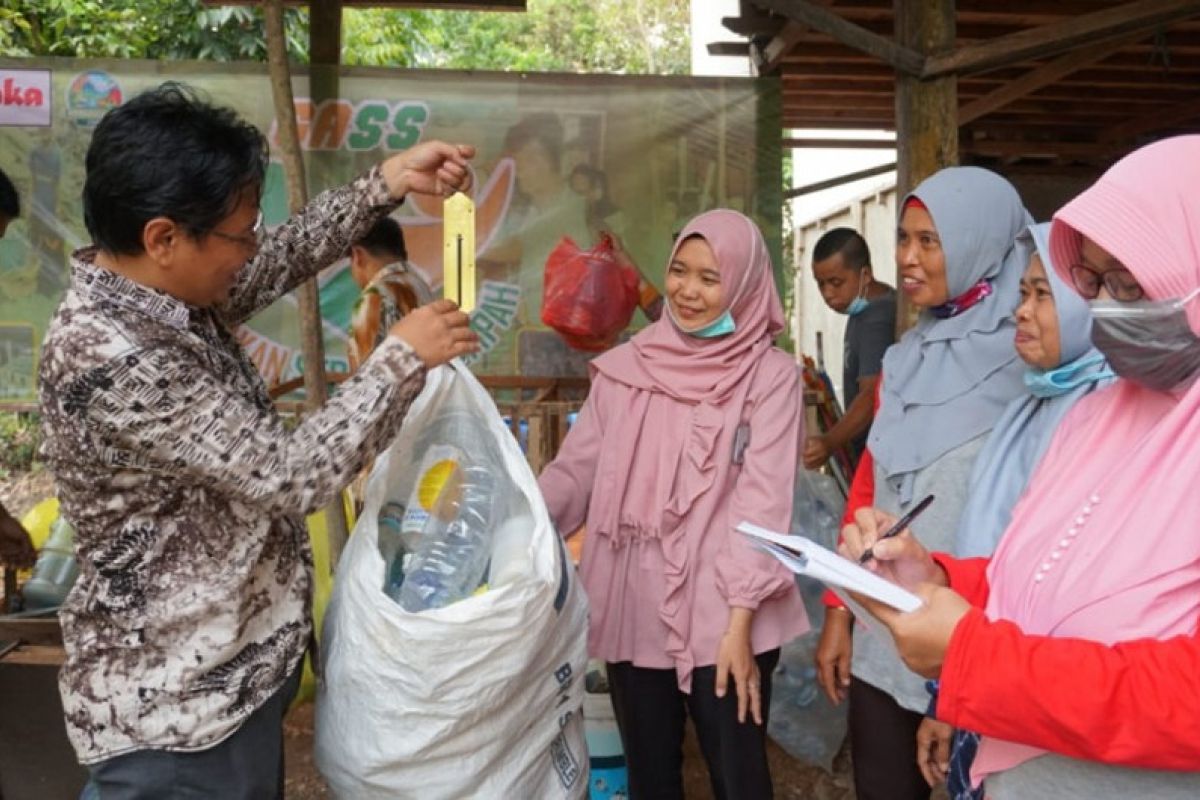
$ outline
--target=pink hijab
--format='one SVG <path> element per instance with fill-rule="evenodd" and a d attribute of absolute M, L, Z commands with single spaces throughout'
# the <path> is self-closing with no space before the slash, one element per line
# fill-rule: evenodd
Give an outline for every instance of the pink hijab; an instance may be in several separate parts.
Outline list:
<path fill-rule="evenodd" d="M 1200 496 L 1194 481 L 1200 470 L 1200 380 L 1174 393 L 1156 392 L 1122 379 L 1080 401 L 1067 415 L 1018 505 L 988 569 L 991 587 L 987 614 L 1016 622 L 1026 634 L 1087 639 L 1108 644 L 1140 638 L 1162 639 L 1195 632 L 1200 614 L 1200 538 L 1185 521 L 1200 519 Z M 1087 236 L 1124 263 L 1154 301 L 1183 296 L 1200 283 L 1200 136 L 1183 136 L 1148 145 L 1118 162 L 1100 180 L 1055 215 L 1050 242 L 1053 266 L 1070 286 L 1069 266 L 1079 261 L 1082 236 Z M 1045 752 L 1033 747 L 984 738 L 971 772 L 977 781 Z M 1191 327 L 1200 333 L 1200 301 L 1187 306 Z"/>
<path fill-rule="evenodd" d="M 707 212 L 693 219 L 681 232 L 671 256 L 689 236 L 700 235 L 716 255 L 727 305 L 735 322 L 735 332 L 719 338 L 699 338 L 682 332 L 667 313 L 628 342 L 592 361 L 593 372 L 629 389 L 628 406 L 613 420 L 605 438 L 613 444 L 602 452 L 589 515 L 589 530 L 619 549 L 634 539 L 659 539 L 664 563 L 665 597 L 658 614 L 667 629 L 667 654 L 674 660 L 681 688 L 689 692 L 694 659 L 690 651 L 692 595 L 706 589 L 692 584 L 698 540 L 710 535 L 733 535 L 723 488 L 729 485 L 732 467 L 729 455 L 735 429 L 743 421 L 757 369 L 771 351 L 773 338 L 783 327 L 783 310 L 774 285 L 769 254 L 756 224 L 740 213 L 724 209 Z M 788 443 L 778 441 L 765 449 L 763 459 L 770 460 L 777 445 L 781 455 Z"/>
<path fill-rule="evenodd" d="M 661 392 L 683 401 L 722 403 L 757 364 L 758 358 L 771 347 L 773 339 L 784 327 L 783 309 L 774 284 L 769 253 L 757 225 L 744 215 L 730 209 L 718 209 L 698 215 L 680 233 L 671 254 L 671 260 L 684 241 L 694 235 L 702 237 L 714 252 L 719 266 L 726 301 L 737 328 L 732 334 L 716 339 L 703 339 L 685 333 L 672 321 L 669 311 L 634 337 L 628 345 L 617 348 L 591 362 L 593 370 L 629 386 Z"/>

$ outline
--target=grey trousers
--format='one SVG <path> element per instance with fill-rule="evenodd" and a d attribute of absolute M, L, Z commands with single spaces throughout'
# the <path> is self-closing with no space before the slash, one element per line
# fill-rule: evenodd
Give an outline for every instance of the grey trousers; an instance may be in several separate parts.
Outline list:
<path fill-rule="evenodd" d="M 234 734 L 212 748 L 194 752 L 172 752 L 160 750 L 144 750 L 112 758 L 89 766 L 90 780 L 80 800 L 206 800 L 210 798 L 224 800 L 279 800 L 283 799 L 284 769 L 282 723 L 287 710 L 299 687 L 302 668 L 298 666 L 281 688 L 246 720 Z"/>

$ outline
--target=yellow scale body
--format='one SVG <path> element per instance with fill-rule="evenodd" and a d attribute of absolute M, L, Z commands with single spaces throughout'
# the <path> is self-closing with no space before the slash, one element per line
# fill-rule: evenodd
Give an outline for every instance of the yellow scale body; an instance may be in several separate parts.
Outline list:
<path fill-rule="evenodd" d="M 463 311 L 469 313 L 476 307 L 475 237 L 475 206 L 473 200 L 460 191 L 443 201 L 443 296 L 456 302 Z"/>

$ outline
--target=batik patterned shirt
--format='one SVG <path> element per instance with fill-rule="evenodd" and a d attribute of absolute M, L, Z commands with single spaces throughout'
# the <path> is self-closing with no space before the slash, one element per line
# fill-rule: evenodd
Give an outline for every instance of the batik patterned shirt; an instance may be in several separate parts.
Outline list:
<path fill-rule="evenodd" d="M 59 683 L 70 739 L 84 764 L 147 748 L 181 751 L 207 749 L 233 733 L 297 668 L 311 637 L 312 558 L 303 516 L 330 502 L 395 434 L 409 405 L 424 384 L 425 369 L 410 347 L 395 338 L 388 338 L 324 407 L 289 430 L 274 410 L 265 385 L 232 333 L 238 324 L 346 253 L 348 246 L 394 205 L 377 168 L 346 187 L 324 193 L 301 214 L 269 234 L 257 255 L 243 269 L 227 304 L 210 310 L 192 307 L 99 266 L 92 248 L 74 254 L 72 282 L 47 332 L 40 369 L 43 457 L 56 478 L 63 513 L 75 526 L 80 575 L 61 613 L 66 656 Z"/>

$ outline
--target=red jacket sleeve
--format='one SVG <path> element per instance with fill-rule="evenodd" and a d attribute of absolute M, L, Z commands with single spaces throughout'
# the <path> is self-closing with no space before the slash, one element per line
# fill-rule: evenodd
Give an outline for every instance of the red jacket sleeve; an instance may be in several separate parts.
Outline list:
<path fill-rule="evenodd" d="M 1026 635 L 1011 621 L 990 622 L 980 610 L 972 610 L 955 628 L 941 673 L 937 717 L 952 725 L 1010 741 L 1027 744 L 1070 757 L 1132 767 L 1194 771 L 1200 763 L 1200 639 L 1195 634 L 1162 641 L 1142 639 L 1109 646 L 1087 640 Z"/>
<path fill-rule="evenodd" d="M 869 448 L 864 448 L 853 478 L 848 495 L 842 522 L 843 527 L 852 522 L 856 511 L 860 508 L 872 505 L 874 501 L 874 480 L 873 457 Z M 844 604 L 838 596 L 830 590 L 826 590 L 822 597 L 822 601 L 826 607 L 845 608 Z M 876 385 L 875 411 L 878 412 L 882 377 Z M 840 545 L 841 536 L 839 531 L 838 541 Z"/>
<path fill-rule="evenodd" d="M 990 558 L 973 558 L 959 559 L 944 553 L 933 553 L 933 559 L 946 573 L 951 588 L 966 599 L 974 606 L 981 608 L 986 607 L 989 591 L 986 572 Z"/>

